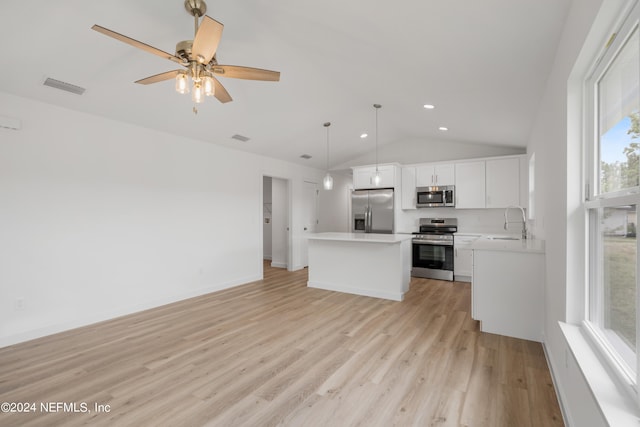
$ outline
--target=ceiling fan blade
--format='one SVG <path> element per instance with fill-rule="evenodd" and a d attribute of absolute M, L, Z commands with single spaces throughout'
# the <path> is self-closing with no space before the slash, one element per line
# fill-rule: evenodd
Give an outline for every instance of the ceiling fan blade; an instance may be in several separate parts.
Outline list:
<path fill-rule="evenodd" d="M 206 64 L 210 62 L 217 50 L 221 38 L 224 25 L 217 21 L 205 15 L 202 20 L 195 36 L 192 48 L 192 58 L 203 64 Z"/>
<path fill-rule="evenodd" d="M 212 77 L 212 78 L 214 82 L 214 96 L 222 103 L 226 103 L 232 101 L 232 98 L 222 84 L 214 77 Z"/>
<path fill-rule="evenodd" d="M 177 77 L 175 76 L 183 71 L 181 70 L 174 70 L 155 75 L 136 81 L 135 83 L 146 85 L 155 83 L 171 79 Z"/>
<path fill-rule="evenodd" d="M 120 41 L 123 42 L 152 54 L 162 57 L 162 58 L 171 60 L 178 63 L 183 64 L 183 60 L 176 56 L 151 46 L 144 43 L 123 35 L 98 25 L 93 25 L 91 28 L 96 31 Z"/>
<path fill-rule="evenodd" d="M 214 73 L 225 77 L 242 79 L 266 81 L 279 81 L 280 77 L 280 72 L 242 66 L 222 65 L 214 65 L 211 70 Z"/>

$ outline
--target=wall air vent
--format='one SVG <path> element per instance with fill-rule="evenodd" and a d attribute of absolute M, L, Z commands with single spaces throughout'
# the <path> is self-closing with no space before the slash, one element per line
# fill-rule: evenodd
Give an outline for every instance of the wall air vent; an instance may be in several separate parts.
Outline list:
<path fill-rule="evenodd" d="M 250 140 L 251 139 L 247 137 L 239 134 L 236 134 L 231 137 L 231 138 L 242 142 L 246 142 Z"/>
<path fill-rule="evenodd" d="M 78 95 L 82 95 L 86 89 L 69 83 L 50 78 L 47 78 L 43 84 L 50 87 L 62 90 L 73 93 Z"/>
<path fill-rule="evenodd" d="M 304 159 L 308 159 L 312 158 L 312 156 L 308 154 L 304 154 L 300 156 L 300 157 Z"/>

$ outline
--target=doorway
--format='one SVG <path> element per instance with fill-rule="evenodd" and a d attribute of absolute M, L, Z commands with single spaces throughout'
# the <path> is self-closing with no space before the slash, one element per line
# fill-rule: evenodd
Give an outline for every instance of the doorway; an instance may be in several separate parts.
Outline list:
<path fill-rule="evenodd" d="M 289 180 L 273 177 L 263 176 L 263 201 L 262 205 L 263 231 L 263 260 L 269 260 L 272 267 L 283 268 L 289 268 L 290 262 L 289 215 Z"/>

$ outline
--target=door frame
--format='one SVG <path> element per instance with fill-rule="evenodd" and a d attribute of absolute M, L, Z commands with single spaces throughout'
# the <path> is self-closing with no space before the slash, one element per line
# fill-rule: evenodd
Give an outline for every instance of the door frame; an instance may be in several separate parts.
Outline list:
<path fill-rule="evenodd" d="M 263 215 L 264 203 L 264 178 L 267 177 L 271 178 L 272 185 L 273 187 L 273 180 L 276 179 L 284 181 L 286 190 L 285 191 L 286 198 L 285 203 L 285 208 L 287 212 L 287 220 L 285 226 L 286 226 L 287 234 L 285 241 L 286 246 L 285 250 L 286 254 L 286 267 L 288 271 L 292 271 L 292 264 L 293 256 L 292 249 L 293 249 L 291 228 L 292 218 L 292 184 L 290 179 L 284 177 L 276 176 L 266 173 L 260 174 L 260 200 L 259 207 L 260 211 L 259 216 L 261 224 L 260 229 L 260 250 L 259 265 L 260 277 L 264 279 L 264 267 L 263 263 L 264 257 L 264 219 Z M 272 210 L 272 220 L 271 224 L 273 224 L 273 207 Z"/>

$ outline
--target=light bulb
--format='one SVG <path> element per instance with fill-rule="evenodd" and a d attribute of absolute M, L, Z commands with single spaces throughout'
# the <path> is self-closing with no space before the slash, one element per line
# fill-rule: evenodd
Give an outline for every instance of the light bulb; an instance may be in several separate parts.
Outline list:
<path fill-rule="evenodd" d="M 185 94 L 189 92 L 188 83 L 188 77 L 186 73 L 180 73 L 176 75 L 176 91 L 181 94 Z"/>
<path fill-rule="evenodd" d="M 202 86 L 200 82 L 194 82 L 192 96 L 192 101 L 196 103 L 202 103 L 203 101 L 203 90 Z"/>
<path fill-rule="evenodd" d="M 380 186 L 381 182 L 381 176 L 378 170 L 376 172 L 372 179 L 372 182 L 374 186 Z"/>
<path fill-rule="evenodd" d="M 333 186 L 333 179 L 331 175 L 327 172 L 323 180 L 323 186 L 325 190 L 332 190 Z"/>
<path fill-rule="evenodd" d="M 210 76 L 205 76 L 203 79 L 204 92 L 206 96 L 213 96 L 215 92 L 214 93 L 214 89 L 213 78 Z"/>

